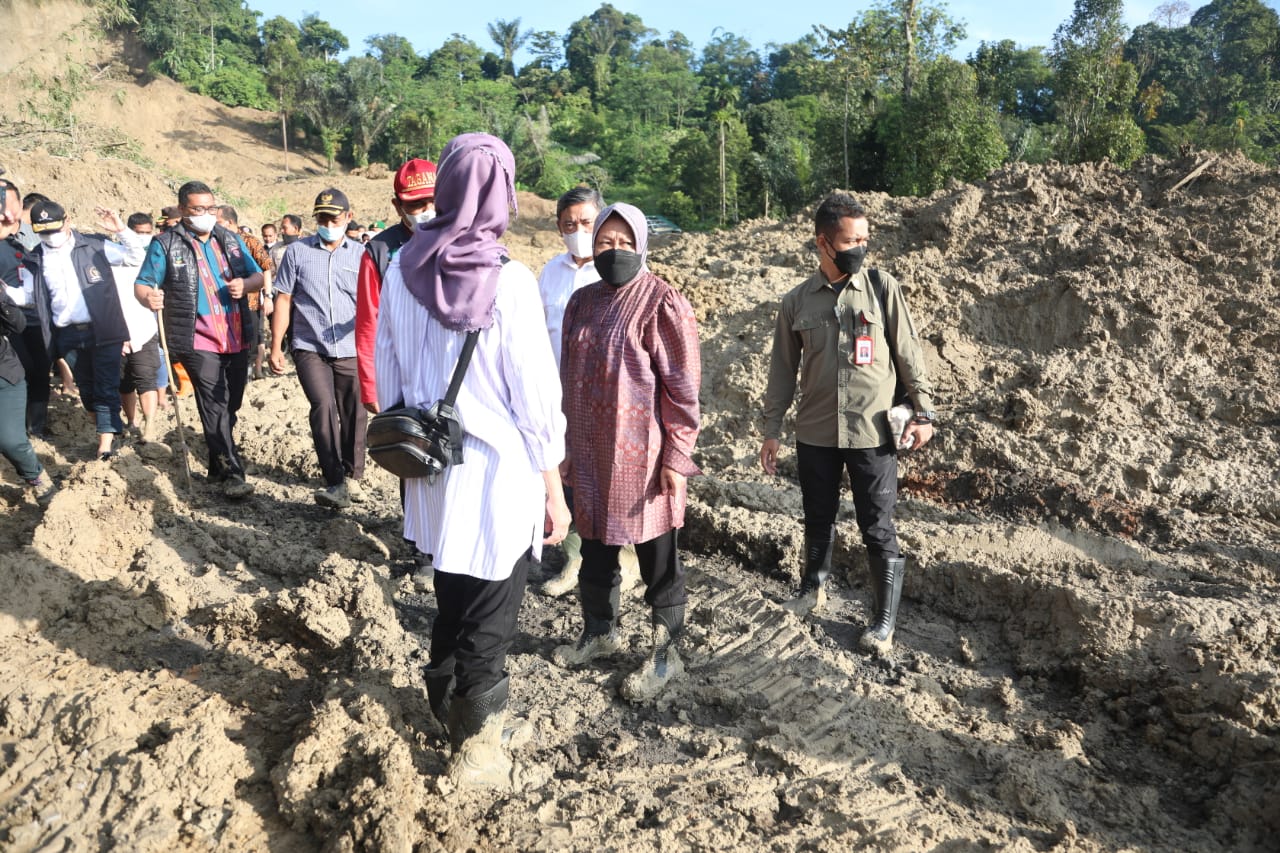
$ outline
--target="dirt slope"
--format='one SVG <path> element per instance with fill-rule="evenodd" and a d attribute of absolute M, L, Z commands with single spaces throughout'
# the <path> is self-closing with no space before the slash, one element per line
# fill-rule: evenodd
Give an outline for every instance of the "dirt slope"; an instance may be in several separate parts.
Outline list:
<path fill-rule="evenodd" d="M 684 544 L 692 575 L 686 679 L 650 707 L 624 704 L 616 688 L 643 652 L 644 605 L 628 595 L 621 629 L 631 648 L 598 667 L 567 673 L 549 664 L 551 648 L 578 631 L 577 605 L 529 590 L 511 663 L 514 712 L 532 721 L 532 740 L 516 752 L 520 786 L 508 795 L 455 792 L 439 779 L 448 748 L 427 709 L 420 673 L 435 601 L 407 584 L 394 480 L 374 469 L 371 500 L 339 514 L 310 503 L 318 479 L 303 396 L 293 375 L 251 383 L 238 431 L 259 492 L 245 504 L 227 504 L 202 483 L 199 452 L 189 493 L 177 458 L 146 459 L 130 446 L 109 466 L 88 460 L 92 426 L 67 400 L 55 401 L 52 440 L 36 446 L 64 489 L 43 513 L 22 493 L 6 465 L 0 495 L 0 693 L 0 846 L 7 850 L 249 851 L 574 850 L 1272 850 L 1280 824 L 1280 641 L 1277 442 L 1280 432 L 1277 174 L 1239 159 L 1219 159 L 1183 190 L 1169 191 L 1200 159 L 1134 166 L 1010 167 L 978 185 L 956 185 L 923 200 L 866 196 L 873 223 L 873 261 L 903 280 L 934 371 L 943 423 L 935 444 L 905 462 L 899 533 L 913 559 L 893 658 L 874 659 L 852 650 L 868 614 L 865 566 L 849 506 L 840 519 L 839 578 L 825 612 L 802 622 L 779 608 L 797 570 L 800 504 L 790 446 L 777 479 L 758 472 L 758 418 L 776 300 L 815 266 L 806 217 L 660 241 L 651 264 L 688 294 L 702 319 L 704 427 Z M 26 183 L 91 203 L 105 193 L 155 206 L 167 179 L 160 170 L 0 150 Z M 272 162 L 275 151 L 251 141 L 203 156 L 223 180 L 242 168 L 245 208 L 266 211 L 277 196 L 270 170 L 228 163 Z M 545 206 L 526 200 L 513 252 L 535 268 L 558 249 Z M 388 182 L 344 177 L 338 186 L 369 184 L 369 204 L 388 193 Z M 199 448 L 189 399 L 184 401 L 188 443 Z"/>

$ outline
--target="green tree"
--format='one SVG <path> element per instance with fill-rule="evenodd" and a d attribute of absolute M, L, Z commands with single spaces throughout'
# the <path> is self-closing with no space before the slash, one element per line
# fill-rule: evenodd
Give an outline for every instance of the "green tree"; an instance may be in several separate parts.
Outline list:
<path fill-rule="evenodd" d="M 527 42 L 532 32 L 520 30 L 521 18 L 517 18 L 511 21 L 499 19 L 487 25 L 487 31 L 490 37 L 499 48 L 501 59 L 501 73 L 512 76 L 516 76 L 513 62 L 515 53 Z"/>
<path fill-rule="evenodd" d="M 1056 74 L 1055 112 L 1062 133 L 1059 156 L 1069 162 L 1108 158 L 1123 166 L 1130 165 L 1144 150 L 1144 138 L 1130 112 L 1137 95 L 1137 71 L 1122 55 L 1128 30 L 1123 21 L 1123 0 L 1076 0 L 1072 17 L 1055 31 L 1051 60 Z"/>
<path fill-rule="evenodd" d="M 299 23 L 300 36 L 298 42 L 298 48 L 304 58 L 322 60 L 326 62 L 333 61 L 337 55 L 349 47 L 349 42 L 346 36 L 316 14 L 312 13 L 305 16 Z"/>
<path fill-rule="evenodd" d="M 607 2 L 589 16 L 580 19 L 571 25 L 565 39 L 565 54 L 567 65 L 576 86 L 587 86 L 597 100 L 607 94 L 615 64 L 629 60 L 637 45 L 653 33 L 637 15 L 620 11 Z"/>
<path fill-rule="evenodd" d="M 1007 153 L 994 110 L 979 98 L 975 72 L 967 65 L 945 57 L 934 62 L 920 86 L 909 95 L 894 96 L 877 129 L 887 156 L 886 177 L 893 192 L 900 194 L 925 195 L 943 187 L 947 180 L 973 181 L 983 178 L 1003 161 Z"/>
<path fill-rule="evenodd" d="M 289 152 L 288 119 L 298 108 L 299 98 L 304 62 L 297 45 L 300 34 L 298 27 L 283 17 L 277 16 L 263 23 L 264 61 L 267 87 L 276 100 L 280 124 L 282 148 L 284 153 L 284 171 L 289 172 Z"/>
<path fill-rule="evenodd" d="M 370 56 L 349 58 L 344 65 L 339 80 L 341 95 L 347 106 L 352 159 L 357 167 L 368 166 L 369 153 L 391 121 L 397 107 L 382 63 Z"/>
<path fill-rule="evenodd" d="M 300 85 L 298 107 L 319 135 L 323 151 L 327 159 L 328 172 L 333 172 L 338 150 L 347 131 L 349 112 L 344 88 L 339 78 L 339 68 L 324 60 L 313 60 L 303 74 Z"/>

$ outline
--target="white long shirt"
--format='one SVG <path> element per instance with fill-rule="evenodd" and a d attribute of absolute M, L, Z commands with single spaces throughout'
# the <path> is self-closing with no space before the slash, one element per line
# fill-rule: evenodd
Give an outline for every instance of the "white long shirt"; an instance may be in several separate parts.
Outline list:
<path fill-rule="evenodd" d="M 437 570 L 493 581 L 508 578 L 517 559 L 529 548 L 540 557 L 546 494 L 541 472 L 557 467 L 564 457 L 565 419 L 561 410 L 561 388 L 553 354 L 538 309 L 540 302 L 536 280 L 528 268 L 513 260 L 504 265 L 499 278 L 493 324 L 480 333 L 455 406 L 464 428 L 464 465 L 452 466 L 431 486 L 424 477 L 405 480 L 405 537 L 432 556 Z M 437 322 L 405 287 L 397 254 L 384 276 L 375 349 L 378 403 L 383 410 L 400 403 L 425 409 L 445 394 L 466 336 Z"/>
<path fill-rule="evenodd" d="M 543 268 L 538 284 L 546 319 L 546 326 L 558 368 L 561 360 L 563 319 L 568 300 L 576 290 L 600 280 L 600 276 L 596 272 L 593 260 L 579 268 L 568 251 L 551 259 Z"/>
<path fill-rule="evenodd" d="M 73 230 L 65 243 L 55 250 L 43 245 L 41 253 L 42 272 L 50 298 L 53 325 L 58 327 L 91 322 L 91 317 L 71 257 L 71 253 L 79 235 Z M 138 234 L 127 229 L 115 235 L 120 242 L 105 241 L 103 247 L 108 263 L 115 267 L 130 265 L 140 266 L 145 257 L 146 250 Z"/>
<path fill-rule="evenodd" d="M 140 270 L 140 266 L 116 266 L 113 271 L 116 285 L 129 334 L 131 351 L 138 352 L 148 341 L 157 336 L 158 330 L 156 314 L 139 302 L 134 293 L 134 282 Z"/>

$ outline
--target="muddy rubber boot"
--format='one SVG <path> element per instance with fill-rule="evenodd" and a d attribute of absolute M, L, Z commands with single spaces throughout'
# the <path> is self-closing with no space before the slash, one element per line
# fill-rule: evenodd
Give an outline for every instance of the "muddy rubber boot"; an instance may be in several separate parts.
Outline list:
<path fill-rule="evenodd" d="M 906 560 L 902 557 L 887 557 L 879 556 L 870 558 L 871 568 L 871 579 L 875 609 L 874 620 L 860 638 L 859 646 L 865 650 L 883 655 L 891 651 L 896 623 L 905 575 Z"/>
<path fill-rule="evenodd" d="M 595 658 L 615 653 L 621 649 L 621 643 L 617 633 L 617 627 L 620 597 L 620 587 L 602 587 L 586 583 L 579 583 L 579 591 L 584 619 L 583 633 L 575 644 L 557 647 L 552 654 L 553 662 L 562 667 L 569 667 L 583 664 Z"/>
<path fill-rule="evenodd" d="M 685 604 L 662 608 L 654 608 L 652 615 L 652 651 L 643 665 L 625 679 L 619 690 L 624 699 L 634 702 L 648 701 L 659 695 L 669 682 L 681 676 L 685 670 L 677 649 L 677 642 L 684 626 Z"/>
<path fill-rule="evenodd" d="M 553 597 L 558 597 L 576 588 L 578 584 L 578 575 L 582 560 L 580 548 L 582 540 L 576 530 L 571 530 L 562 542 L 562 546 L 565 557 L 565 563 L 560 573 L 543 584 L 542 589 L 544 593 Z"/>
<path fill-rule="evenodd" d="M 505 675 L 498 683 L 480 695 L 473 697 L 463 697 L 453 694 L 449 701 L 448 724 L 451 746 L 451 756 L 447 773 L 451 780 L 460 787 L 507 787 L 511 785 L 513 764 L 502 748 L 503 725 L 508 697 L 509 680 Z"/>
<path fill-rule="evenodd" d="M 831 564 L 835 529 L 833 524 L 825 538 L 818 538 L 806 533 L 805 542 L 804 567 L 800 588 L 796 597 L 784 603 L 782 607 L 798 616 L 804 616 L 824 605 L 826 597 L 825 586 L 831 572 Z"/>

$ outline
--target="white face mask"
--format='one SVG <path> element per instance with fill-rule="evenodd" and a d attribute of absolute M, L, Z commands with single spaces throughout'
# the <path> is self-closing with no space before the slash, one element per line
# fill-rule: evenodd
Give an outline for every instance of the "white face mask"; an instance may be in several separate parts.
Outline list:
<path fill-rule="evenodd" d="M 66 231 L 59 231 L 46 234 L 42 234 L 40 238 L 44 246 L 51 249 L 57 249 L 65 245 L 70 236 L 70 232 Z"/>
<path fill-rule="evenodd" d="M 205 214 L 201 215 L 188 217 L 187 222 L 193 230 L 200 234 L 206 234 L 211 232 L 216 224 L 217 218 L 215 214 Z"/>
<path fill-rule="evenodd" d="M 562 234 L 562 238 L 570 254 L 577 258 L 591 258 L 593 254 L 593 233 L 579 230 L 568 234 Z"/>
<path fill-rule="evenodd" d="M 405 214 L 405 221 L 412 226 L 421 225 L 435 218 L 436 213 L 433 208 L 429 208 L 416 214 Z"/>
<path fill-rule="evenodd" d="M 142 246 L 147 248 L 153 240 L 153 234 L 138 234 L 138 237 Z"/>

